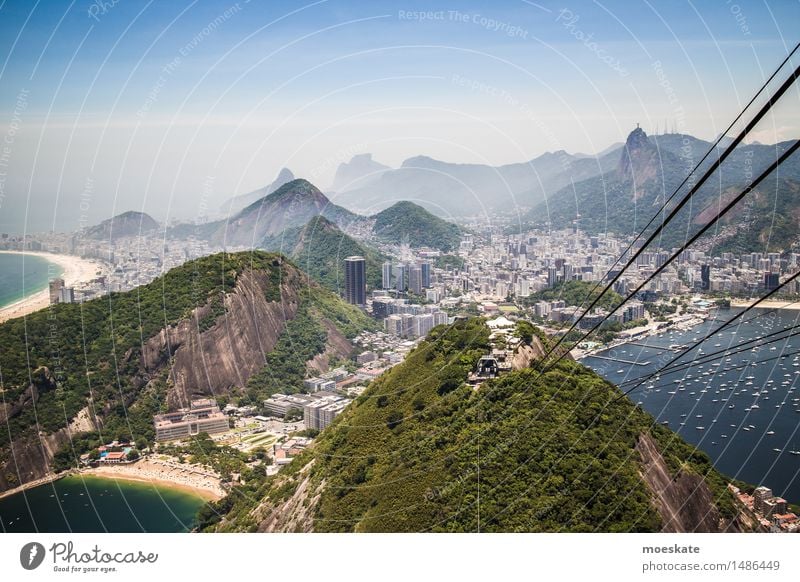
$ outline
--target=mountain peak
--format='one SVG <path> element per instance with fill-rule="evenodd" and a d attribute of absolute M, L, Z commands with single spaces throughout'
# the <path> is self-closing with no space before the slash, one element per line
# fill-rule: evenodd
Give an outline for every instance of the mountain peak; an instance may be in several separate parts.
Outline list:
<path fill-rule="evenodd" d="M 339 192 L 351 190 L 365 185 L 381 176 L 383 172 L 392 169 L 374 160 L 371 153 L 364 153 L 354 155 L 349 162 L 342 162 L 337 169 L 331 188 L 334 191 Z"/>
<path fill-rule="evenodd" d="M 658 152 L 656 147 L 649 139 L 646 133 L 638 125 L 628 136 L 620 158 L 617 172 L 621 180 L 634 183 L 634 200 L 641 195 L 640 188 L 641 184 L 655 177 L 658 170 Z"/>

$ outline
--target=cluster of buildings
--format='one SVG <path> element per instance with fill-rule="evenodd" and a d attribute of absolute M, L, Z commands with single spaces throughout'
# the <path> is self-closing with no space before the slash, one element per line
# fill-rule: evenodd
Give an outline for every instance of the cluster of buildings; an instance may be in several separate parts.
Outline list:
<path fill-rule="evenodd" d="M 51 305 L 59 303 L 75 303 L 75 291 L 73 287 L 66 287 L 64 279 L 60 278 L 50 280 L 49 285 L 49 299 Z"/>
<path fill-rule="evenodd" d="M 788 510 L 788 505 L 785 499 L 775 496 L 770 488 L 763 486 L 756 487 L 751 496 L 733 485 L 729 485 L 729 488 L 745 509 L 765 530 L 774 532 L 787 533 L 795 533 L 800 532 L 800 520 L 796 514 Z"/>
<path fill-rule="evenodd" d="M 220 410 L 215 400 L 211 399 L 198 399 L 192 401 L 189 407 L 163 414 L 155 415 L 153 420 L 156 433 L 156 440 L 160 442 L 186 438 L 204 432 L 210 435 L 228 431 L 230 427 L 228 416 Z"/>
<path fill-rule="evenodd" d="M 612 323 L 624 324 L 646 318 L 646 309 L 643 302 L 635 300 L 631 300 L 618 310 L 612 314 L 601 308 L 594 309 L 592 313 L 580 319 L 578 326 L 581 329 L 590 329 L 605 319 Z M 563 300 L 555 301 L 539 301 L 533 305 L 533 314 L 540 318 L 554 322 L 572 323 L 580 318 L 586 308 L 579 306 L 567 306 Z"/>
<path fill-rule="evenodd" d="M 627 238 L 612 235 L 594 236 L 585 233 L 576 227 L 545 232 L 535 231 L 509 235 L 504 233 L 504 224 L 499 223 L 491 226 L 471 225 L 472 234 L 465 235 L 459 250 L 464 265 L 447 269 L 432 269 L 430 290 L 441 297 L 462 296 L 472 301 L 506 301 L 524 298 L 565 281 L 602 281 L 617 275 L 621 268 L 619 257 L 630 242 Z M 794 272 L 800 263 L 798 254 L 758 253 L 709 255 L 701 250 L 686 250 L 642 289 L 641 298 L 649 302 L 660 297 L 706 291 L 745 294 L 754 294 L 777 286 L 782 274 Z M 665 264 L 673 251 L 642 252 L 631 267 L 623 273 L 613 287 L 616 292 L 626 296 Z M 800 292 L 799 282 L 786 292 Z M 546 306 L 540 306 L 539 311 L 547 311 Z"/>
<path fill-rule="evenodd" d="M 391 298 L 387 296 L 378 296 L 372 300 L 372 312 L 375 317 L 383 320 L 385 332 L 391 336 L 407 338 L 418 338 L 425 337 L 432 328 L 441 324 L 449 323 L 449 315 L 436 305 L 423 305 L 409 304 L 408 300 L 400 298 Z"/>
<path fill-rule="evenodd" d="M 18 236 L 0 233 L 0 250 L 29 251 L 41 251 L 74 256 L 97 261 L 101 275 L 68 288 L 64 286 L 63 280 L 57 279 L 51 282 L 50 293 L 50 303 L 68 303 L 85 301 L 113 292 L 124 292 L 148 283 L 172 269 L 188 261 L 224 250 L 198 238 L 190 237 L 179 240 L 165 240 L 161 237 L 143 236 L 123 237 L 111 240 L 95 240 L 83 237 L 79 234 L 57 233 L 39 233 L 41 234 Z M 246 250 L 242 248 L 228 248 L 229 251 Z"/>
<path fill-rule="evenodd" d="M 267 413 L 277 417 L 282 418 L 290 414 L 293 410 L 302 411 L 304 425 L 308 429 L 322 430 L 331 424 L 336 417 L 348 406 L 352 400 L 331 391 L 319 391 L 309 394 L 294 394 L 290 395 L 276 394 L 264 401 L 264 408 Z"/>
<path fill-rule="evenodd" d="M 395 264 L 389 261 L 384 262 L 382 266 L 382 287 L 384 290 L 393 289 L 402 293 L 409 292 L 415 295 L 421 296 L 424 290 L 431 288 L 432 278 L 432 265 L 427 259 L 414 262 L 402 262 Z"/>
<path fill-rule="evenodd" d="M 294 457 L 300 454 L 310 444 L 312 439 L 304 437 L 293 437 L 272 445 L 272 457 L 276 466 L 282 466 L 291 463 Z"/>

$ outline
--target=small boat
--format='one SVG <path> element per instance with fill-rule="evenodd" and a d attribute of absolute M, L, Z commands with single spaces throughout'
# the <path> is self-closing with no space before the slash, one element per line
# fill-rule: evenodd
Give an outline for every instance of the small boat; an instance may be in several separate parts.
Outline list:
<path fill-rule="evenodd" d="M 771 430 L 765 433 L 767 435 L 774 435 L 775 433 L 775 432 Z"/>
<path fill-rule="evenodd" d="M 696 430 L 700 430 L 701 431 L 705 430 L 705 427 L 701 426 L 697 426 L 696 428 L 695 426 Z"/>

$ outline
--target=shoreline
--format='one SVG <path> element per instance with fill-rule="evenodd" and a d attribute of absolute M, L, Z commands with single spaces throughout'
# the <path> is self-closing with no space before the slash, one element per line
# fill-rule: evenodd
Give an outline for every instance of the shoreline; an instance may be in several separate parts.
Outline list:
<path fill-rule="evenodd" d="M 760 303 L 757 308 L 774 309 L 800 310 L 800 300 L 794 302 L 788 301 L 768 300 Z M 755 299 L 741 300 L 732 299 L 730 304 L 731 308 L 744 308 L 749 307 L 757 301 Z"/>
<path fill-rule="evenodd" d="M 0 500 L 23 492 L 61 479 L 74 473 L 74 471 L 67 472 L 56 474 L 50 474 L 44 477 L 30 481 L 7 490 L 0 492 Z"/>
<path fill-rule="evenodd" d="M 27 255 L 39 257 L 59 266 L 62 271 L 60 276 L 64 281 L 66 286 L 71 287 L 95 278 L 97 271 L 105 271 L 106 267 L 103 263 L 95 259 L 85 259 L 71 255 L 65 255 L 35 251 L 0 251 L 3 254 Z M 10 304 L 0 308 L 0 323 L 13 319 L 25 316 L 49 306 L 49 287 L 40 290 Z"/>
<path fill-rule="evenodd" d="M 224 497 L 228 493 L 222 488 L 219 478 L 207 473 L 202 473 L 196 468 L 190 465 L 182 465 L 157 460 L 143 459 L 131 464 L 102 465 L 73 472 L 73 476 L 91 476 L 105 479 L 126 481 L 149 484 L 178 490 L 198 496 L 207 501 L 215 501 Z"/>
<path fill-rule="evenodd" d="M 143 459 L 132 464 L 106 465 L 91 468 L 73 469 L 57 474 L 51 474 L 4 491 L 0 492 L 0 500 L 46 484 L 52 483 L 66 477 L 86 477 L 151 485 L 179 491 L 199 497 L 206 501 L 216 501 L 227 495 L 218 478 L 210 475 L 194 473 L 192 466 L 183 467 L 166 462 Z"/>

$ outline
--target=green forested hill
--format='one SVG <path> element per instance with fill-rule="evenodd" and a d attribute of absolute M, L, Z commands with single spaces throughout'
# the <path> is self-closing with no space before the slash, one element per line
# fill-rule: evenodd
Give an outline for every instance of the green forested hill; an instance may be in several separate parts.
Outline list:
<path fill-rule="evenodd" d="M 221 253 L 185 263 L 146 285 L 126 293 L 116 293 L 80 304 L 59 304 L 27 316 L 0 324 L 0 363 L 3 397 L 0 413 L 5 427 L 0 436 L 0 490 L 29 479 L 31 474 L 40 476 L 51 461 L 37 441 L 60 431 L 85 407 L 95 425 L 102 425 L 103 439 L 132 438 L 143 445 L 153 440 L 152 414 L 167 407 L 167 394 L 173 387 L 169 375 L 175 353 L 162 353 L 150 367 L 143 365 L 143 350 L 169 325 L 202 338 L 209 334 L 223 344 L 205 344 L 216 350 L 230 349 L 230 335 L 214 330 L 228 319 L 226 297 L 232 296 L 244 274 L 257 283 L 248 286 L 248 293 L 262 293 L 265 312 L 283 319 L 264 329 L 236 330 L 237 334 L 248 332 L 254 340 L 276 338 L 275 349 L 286 352 L 271 372 L 271 382 L 293 392 L 302 382 L 306 360 L 325 350 L 327 333 L 322 321 L 329 322 L 348 338 L 373 324 L 366 315 L 310 281 L 290 262 L 280 255 L 258 251 L 241 253 Z M 70 466 L 82 450 L 63 433 L 48 446 L 65 448 L 55 457 L 59 467 Z M 248 384 L 248 394 L 258 398 L 275 390 L 270 382 Z M 240 354 L 247 347 L 265 363 L 258 345 L 238 345 Z M 16 467 L 20 462 L 31 462 L 23 475 Z M 184 365 L 201 367 L 204 362 L 187 360 Z M 13 460 L 10 448 L 12 441 L 17 449 Z M 247 320 L 246 305 L 238 309 Z M 294 316 L 289 310 L 294 303 L 298 307 Z M 299 342 L 303 349 L 290 348 Z M 319 341 L 298 341 L 310 337 Z"/>
<path fill-rule="evenodd" d="M 643 438 L 653 438 L 662 453 L 664 470 L 675 474 L 675 483 L 694 478 L 698 485 L 686 490 L 685 500 L 701 489 L 710 491 L 704 511 L 728 519 L 735 513 L 723 478 L 713 469 L 707 457 L 661 426 L 627 399 L 616 400 L 619 390 L 580 364 L 564 361 L 542 376 L 537 368 L 522 369 L 483 384 L 477 390 L 463 382 L 488 347 L 488 330 L 480 318 L 436 328 L 404 362 L 382 376 L 321 435 L 317 443 L 274 479 L 228 498 L 217 507 L 222 515 L 209 516 L 203 527 L 220 531 L 401 531 L 405 532 L 546 531 L 658 531 L 664 523 L 645 480 L 636 442 Z"/>
<path fill-rule="evenodd" d="M 336 224 L 322 216 L 313 217 L 305 226 L 288 229 L 279 235 L 265 238 L 260 246 L 268 250 L 281 252 L 292 258 L 302 270 L 322 285 L 339 295 L 344 287 L 344 259 L 349 256 L 356 255 L 365 256 L 367 283 L 370 288 L 380 288 L 382 281 L 382 263 L 387 257 L 378 251 L 358 242 L 338 228 Z"/>
<path fill-rule="evenodd" d="M 457 248 L 460 241 L 460 228 L 456 225 L 433 215 L 422 207 L 409 201 L 401 201 L 373 216 L 375 220 L 373 231 L 379 238 L 397 244 L 406 242 L 413 247 L 419 247 L 426 246 L 448 252 Z"/>

